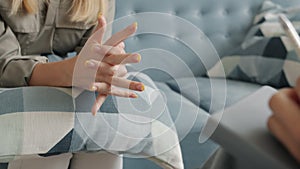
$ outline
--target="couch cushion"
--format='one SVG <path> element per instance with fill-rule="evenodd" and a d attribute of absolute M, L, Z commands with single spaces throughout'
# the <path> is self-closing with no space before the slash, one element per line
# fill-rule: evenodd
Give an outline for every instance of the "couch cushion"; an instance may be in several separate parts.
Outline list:
<path fill-rule="evenodd" d="M 179 94 L 173 90 L 167 85 L 163 83 L 156 82 L 156 85 L 165 96 L 167 100 L 167 105 L 173 120 L 175 123 L 176 127 L 180 140 L 185 168 L 197 168 L 204 164 L 204 163 L 215 151 L 219 146 L 210 140 L 202 144 L 198 143 L 199 134 L 208 117 L 208 113 L 204 110 L 200 108 L 183 96 Z M 156 166 L 152 163 L 146 160 L 140 159 L 129 158 L 125 158 L 124 163 L 124 168 L 137 168 L 154 169 L 158 169 L 161 167 Z"/>
<path fill-rule="evenodd" d="M 0 89 L 0 104 L 2 105 L 0 109 L 0 132 L 1 138 L 0 145 L 4 147 L 0 152 L 0 161 L 7 162 L 24 155 L 29 155 L 28 158 L 34 158 L 39 154 L 43 156 L 69 152 L 106 150 L 116 152 L 145 157 L 147 154 L 161 166 L 167 166 L 173 168 L 182 168 L 183 165 L 180 148 L 178 144 L 178 137 L 173 124 L 168 126 L 168 121 L 172 121 L 168 111 L 161 112 L 159 118 L 155 119 L 144 117 L 147 115 L 134 115 L 124 112 L 118 113 L 112 98 L 108 98 L 100 110 L 107 110 L 110 112 L 100 112 L 94 117 L 90 114 L 91 105 L 94 101 L 95 96 L 95 92 L 81 92 L 77 95 L 69 88 L 39 87 L 21 87 L 23 88 Z M 207 114 L 202 110 L 203 117 L 199 120 L 206 120 Z M 192 102 L 185 107 L 192 111 Z M 185 120 L 195 120 L 195 115 L 190 117 Z M 187 127 L 179 122 L 182 128 Z M 194 115 L 198 112 L 191 111 Z M 162 140 L 166 141 L 169 144 L 165 144 Z M 157 103 L 156 98 L 152 101 Z M 191 126 L 186 133 L 193 127 Z M 154 113 L 151 110 L 149 114 Z"/>
<path fill-rule="evenodd" d="M 294 49 L 294 45 L 286 35 L 278 19 L 278 15 L 285 13 L 292 19 L 294 24 L 300 33 L 299 23 L 300 19 L 300 7 L 285 8 L 266 0 L 260 12 L 255 18 L 253 26 L 250 30 L 241 46 L 237 51 L 233 52 L 233 55 L 223 57 L 223 59 L 207 72 L 210 77 L 223 77 L 223 66 L 224 68 L 226 77 L 232 79 L 240 80 L 257 83 L 264 85 L 271 85 L 275 87 L 279 87 L 294 86 L 299 75 L 300 77 L 300 56 L 298 57 Z"/>
<path fill-rule="evenodd" d="M 167 102 L 167 106 L 169 110 L 176 127 L 177 131 L 179 135 L 180 139 L 182 139 L 190 132 L 200 132 L 202 127 L 206 121 L 209 115 L 206 111 L 200 108 L 189 100 L 183 96 L 174 91 L 167 85 L 163 83 L 156 83 L 157 86 L 160 90 L 165 96 Z"/>
<path fill-rule="evenodd" d="M 167 83 L 172 89 L 181 94 L 190 100 L 195 104 L 198 105 L 205 110 L 209 112 L 215 112 L 223 108 L 224 102 L 226 107 L 238 101 L 242 98 L 250 94 L 255 91 L 261 87 L 260 85 L 237 81 L 231 80 L 217 79 L 200 77 L 195 79 L 191 78 L 185 78 L 174 80 L 167 82 Z M 213 83 L 214 89 L 214 99 L 212 96 L 212 89 L 211 87 Z M 196 81 L 198 88 L 193 84 Z M 200 100 L 199 100 L 197 92 L 198 91 L 200 96 Z M 180 84 L 180 89 L 178 85 L 178 84 Z M 225 94 L 225 100 L 224 99 Z"/>

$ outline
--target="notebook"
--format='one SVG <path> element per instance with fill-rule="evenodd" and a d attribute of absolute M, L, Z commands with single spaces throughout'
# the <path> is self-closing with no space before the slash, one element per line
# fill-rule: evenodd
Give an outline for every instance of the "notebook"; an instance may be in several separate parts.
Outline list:
<path fill-rule="evenodd" d="M 299 168 L 298 164 L 281 144 L 272 136 L 267 127 L 267 121 L 271 114 L 272 113 L 268 105 L 269 100 L 276 90 L 270 87 L 263 87 L 259 90 L 235 104 L 225 109 L 222 115 L 222 118 L 217 128 L 211 138 L 223 147 L 228 152 L 236 158 L 243 167 L 241 168 L 260 168 L 264 169 L 268 168 L 277 169 L 294 169 Z M 211 115 L 210 122 L 216 121 L 222 112 Z"/>

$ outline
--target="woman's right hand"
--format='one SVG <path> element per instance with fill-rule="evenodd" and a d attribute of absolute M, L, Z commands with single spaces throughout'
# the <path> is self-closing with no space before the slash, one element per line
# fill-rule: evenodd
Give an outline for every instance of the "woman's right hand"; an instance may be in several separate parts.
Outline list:
<path fill-rule="evenodd" d="M 92 91 L 99 92 L 91 112 L 95 115 L 105 100 L 107 95 L 111 95 L 123 97 L 137 98 L 137 95 L 132 91 L 144 91 L 144 85 L 140 82 L 131 81 L 123 77 L 128 73 L 124 64 L 131 63 L 139 63 L 142 57 L 138 54 L 130 54 L 124 52 L 124 40 L 136 32 L 137 24 L 135 23 L 115 34 L 108 40 L 104 43 L 101 42 L 105 31 L 106 25 L 104 17 L 100 17 L 98 21 L 98 26 L 95 32 L 88 40 L 79 54 L 72 60 L 74 69 L 73 74 L 72 86 L 77 86 Z"/>

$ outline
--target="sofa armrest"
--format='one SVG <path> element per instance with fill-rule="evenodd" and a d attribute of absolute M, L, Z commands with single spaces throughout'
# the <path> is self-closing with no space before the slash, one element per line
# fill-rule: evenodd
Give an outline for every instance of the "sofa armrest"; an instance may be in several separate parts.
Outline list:
<path fill-rule="evenodd" d="M 217 128 L 212 136 L 212 139 L 223 147 L 227 153 L 234 157 L 241 168 L 261 168 L 284 169 L 288 168 L 290 169 L 299 168 L 299 165 L 278 141 L 273 137 L 272 137 L 267 128 L 267 120 L 271 113 L 271 111 L 268 106 L 269 98 L 277 91 L 269 87 L 264 87 L 233 106 L 225 109 L 223 116 Z M 210 120 L 216 122 L 218 114 L 213 114 Z"/>

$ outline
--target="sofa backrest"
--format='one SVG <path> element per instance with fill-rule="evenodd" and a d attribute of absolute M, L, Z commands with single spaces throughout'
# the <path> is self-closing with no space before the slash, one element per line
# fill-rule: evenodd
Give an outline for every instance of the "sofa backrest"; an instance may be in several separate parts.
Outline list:
<path fill-rule="evenodd" d="M 261 7 L 263 0 L 116 0 L 116 19 L 121 18 L 128 15 L 132 15 L 130 21 L 134 21 L 137 14 L 145 12 L 160 12 L 178 16 L 190 22 L 202 30 L 205 35 L 209 38 L 220 57 L 230 54 L 243 40 L 251 25 L 253 17 Z M 168 52 L 158 52 L 158 53 L 167 55 L 171 53 L 180 57 L 197 77 L 205 74 L 207 68 L 210 68 L 213 64 L 217 62 L 216 58 L 212 58 L 204 64 L 205 66 L 197 60 L 197 54 L 184 44 L 176 41 L 177 36 L 183 40 L 186 36 L 191 41 L 191 37 L 186 35 L 189 32 L 182 32 L 175 27 L 168 27 L 170 34 L 175 36 L 172 38 L 162 36 L 164 35 L 142 34 L 129 38 L 126 42 L 126 48 L 127 52 L 134 52 L 149 48 L 158 48 Z M 168 76 L 159 75 L 154 71 L 148 71 L 147 73 L 157 80 L 164 81 L 168 79 Z M 150 62 L 154 62 L 150 64 L 157 64 L 166 60 L 157 61 L 154 57 L 154 59 L 148 59 L 146 63 L 142 63 L 146 68 Z M 272 0 L 287 5 L 297 2 L 297 0 Z M 183 73 L 175 72 L 177 77 L 186 76 L 188 74 Z M 192 40 L 198 43 L 200 37 L 194 36 Z M 114 26 L 114 32 L 121 29 L 120 24 L 118 26 Z M 170 23 L 161 23 L 161 27 L 164 27 L 164 24 L 172 24 L 172 20 Z M 172 65 L 172 59 L 170 59 L 169 64 L 176 67 L 177 65 Z M 144 55 L 151 55 L 151 52 L 145 52 Z M 204 55 L 199 57 L 208 57 L 209 53 Z M 203 47 L 203 51 L 208 50 L 207 47 Z M 153 51 L 153 56 L 157 52 Z"/>

